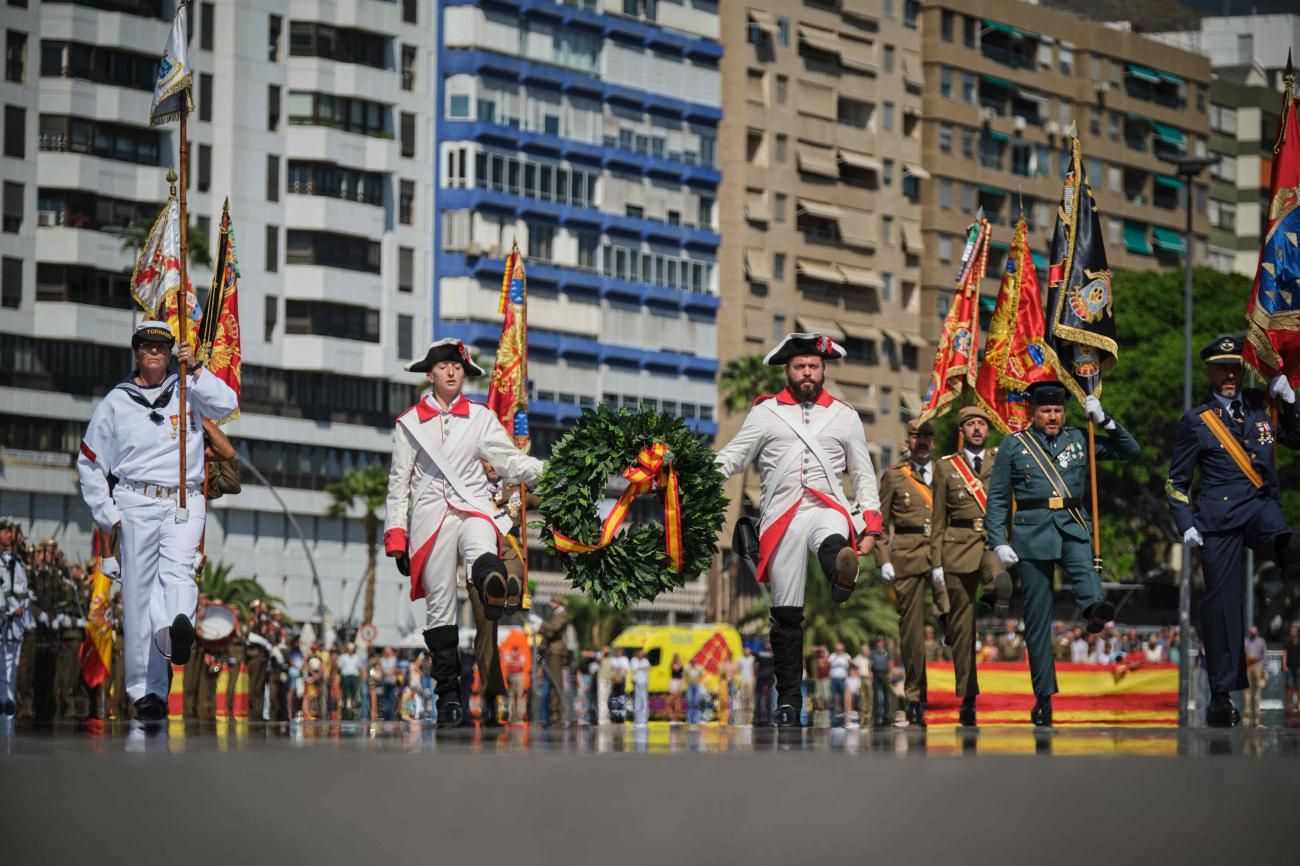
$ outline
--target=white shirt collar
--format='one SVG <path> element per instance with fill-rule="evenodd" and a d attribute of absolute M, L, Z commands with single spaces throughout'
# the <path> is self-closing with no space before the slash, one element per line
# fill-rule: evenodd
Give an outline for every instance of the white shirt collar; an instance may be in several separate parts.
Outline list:
<path fill-rule="evenodd" d="M 974 459 L 979 458 L 983 458 L 985 455 L 986 449 L 982 448 L 977 452 L 965 447 L 963 449 L 969 462 L 973 463 Z"/>

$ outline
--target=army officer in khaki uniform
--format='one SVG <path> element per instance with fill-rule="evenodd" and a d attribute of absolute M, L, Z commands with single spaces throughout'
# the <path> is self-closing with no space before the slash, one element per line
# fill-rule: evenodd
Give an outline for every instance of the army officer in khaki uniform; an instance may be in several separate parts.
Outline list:
<path fill-rule="evenodd" d="M 975 604 L 977 588 L 982 586 L 984 598 L 994 605 L 994 614 L 1005 617 L 1013 587 L 1011 577 L 986 544 L 984 521 L 987 504 L 986 487 L 991 477 L 997 449 L 986 447 L 991 425 L 986 411 L 976 405 L 960 409 L 959 423 L 963 447 L 938 461 L 935 474 L 931 542 L 932 577 L 946 585 L 949 605 L 947 643 L 952 647 L 956 681 L 956 694 L 963 699 L 959 715 L 961 725 L 976 725 L 975 701 L 979 691 L 975 663 Z"/>
<path fill-rule="evenodd" d="M 935 431 L 932 423 L 912 421 L 907 426 L 908 457 L 885 471 L 880 488 L 881 511 L 887 532 L 875 549 L 882 577 L 894 583 L 900 623 L 900 651 L 904 668 L 908 723 L 923 727 L 926 694 L 925 648 L 924 644 L 925 590 L 932 580 L 931 539 L 934 467 L 931 460 Z M 936 609 L 943 625 L 948 609 L 946 589 L 941 578 L 932 585 Z"/>

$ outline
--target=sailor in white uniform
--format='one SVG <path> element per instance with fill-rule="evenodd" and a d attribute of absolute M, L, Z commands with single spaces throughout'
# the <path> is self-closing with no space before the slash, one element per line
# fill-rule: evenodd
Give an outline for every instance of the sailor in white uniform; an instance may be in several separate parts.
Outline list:
<path fill-rule="evenodd" d="M 108 532 L 120 532 L 120 558 L 123 605 L 125 688 L 142 722 L 166 719 L 170 663 L 186 664 L 194 643 L 193 620 L 199 598 L 194 569 L 205 520 L 203 435 L 200 418 L 221 419 L 237 409 L 237 396 L 224 382 L 195 363 L 191 347 L 182 345 L 178 355 L 188 366 L 186 461 L 186 512 L 178 508 L 180 407 L 178 375 L 168 369 L 174 338 L 166 322 L 144 321 L 131 337 L 137 370 L 112 389 L 96 407 L 81 446 L 77 464 L 83 496 L 96 523 Z"/>
<path fill-rule="evenodd" d="M 735 437 L 717 455 L 719 467 L 727 478 L 743 471 L 751 462 L 758 466 L 761 486 L 758 580 L 771 584 L 771 640 L 777 684 L 779 726 L 799 725 L 802 681 L 803 615 L 808 553 L 815 553 L 832 586 L 833 600 L 843 603 L 853 590 L 859 569 L 858 556 L 870 553 L 883 529 L 876 480 L 861 421 L 854 408 L 824 391 L 825 361 L 845 357 L 845 350 L 828 337 L 810 332 L 789 334 L 765 359 L 768 364 L 785 366 L 788 386 L 778 394 L 758 398 Z M 844 494 L 840 478 L 848 472 L 855 496 L 851 503 Z"/>
<path fill-rule="evenodd" d="M 493 504 L 490 486 L 480 461 L 488 461 L 507 484 L 534 483 L 543 471 L 542 462 L 523 453 L 513 443 L 495 414 L 486 406 L 470 401 L 461 393 L 466 377 L 484 376 L 461 341 L 449 338 L 432 343 L 423 359 L 406 366 L 407 371 L 426 373 L 432 390 L 398 418 L 394 433 L 385 530 L 385 550 L 411 582 L 410 600 L 426 599 L 425 642 L 430 652 L 440 726 L 460 725 L 466 716 L 461 704 L 457 620 L 458 556 L 470 565 L 470 582 L 482 599 L 485 616 L 493 621 L 520 608 L 523 588 L 519 578 L 509 574 L 501 558 L 502 534 L 512 527 L 511 517 Z"/>
<path fill-rule="evenodd" d="M 30 598 L 26 571 L 15 545 L 17 521 L 11 517 L 0 517 L 0 719 L 16 715 L 16 675 L 25 631 L 33 625 L 30 609 Z"/>

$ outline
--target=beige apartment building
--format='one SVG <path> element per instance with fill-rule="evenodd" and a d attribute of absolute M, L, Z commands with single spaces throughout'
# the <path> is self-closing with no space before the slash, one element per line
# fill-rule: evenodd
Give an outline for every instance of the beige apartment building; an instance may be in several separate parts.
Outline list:
<path fill-rule="evenodd" d="M 1069 151 L 1068 129 L 1077 124 L 1087 172 L 1101 216 L 1107 255 L 1112 268 L 1146 269 L 1181 266 L 1184 254 L 1185 188 L 1172 166 L 1160 157 L 1182 153 L 1205 156 L 1209 131 L 1209 59 L 1122 29 L 1016 0 L 931 0 L 921 9 L 924 86 L 922 163 L 932 176 L 921 187 L 924 255 L 922 313 L 923 333 L 934 343 L 946 312 L 966 229 L 980 206 L 995 226 L 988 273 L 983 285 L 985 325 L 997 290 L 1014 223 L 1022 211 L 1029 225 L 1032 250 L 1046 291 L 1046 259 Z M 1207 262 L 1207 172 L 1193 186 L 1195 261 Z"/>
<path fill-rule="evenodd" d="M 722 15 L 724 118 L 720 129 L 721 207 L 719 358 L 723 364 L 736 357 L 766 353 L 781 335 L 797 330 L 826 332 L 843 342 L 850 355 L 828 372 L 828 390 L 857 407 L 878 463 L 897 456 L 906 419 L 915 415 L 932 354 L 920 334 L 920 279 L 926 252 L 921 230 L 921 116 L 923 81 L 917 6 L 879 0 L 792 3 L 779 0 L 723 0 Z M 719 442 L 728 441 L 744 417 L 723 412 L 720 418 Z M 757 503 L 756 477 L 748 494 Z M 734 481 L 733 503 L 742 491 Z"/>

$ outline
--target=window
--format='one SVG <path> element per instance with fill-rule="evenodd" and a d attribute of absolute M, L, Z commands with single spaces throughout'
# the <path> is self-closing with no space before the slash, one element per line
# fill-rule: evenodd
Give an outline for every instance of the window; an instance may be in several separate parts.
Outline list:
<path fill-rule="evenodd" d="M 211 122 L 213 114 L 212 108 L 213 92 L 213 76 L 208 73 L 200 73 L 199 77 L 198 112 L 200 121 Z"/>
<path fill-rule="evenodd" d="M 330 163 L 301 160 L 289 160 L 287 192 L 297 195 L 311 195 L 340 198 L 364 204 L 384 206 L 385 174 L 349 168 Z"/>
<path fill-rule="evenodd" d="M 467 95 L 451 95 L 449 99 L 448 117 L 455 119 L 466 119 L 470 117 L 470 97 Z"/>
<path fill-rule="evenodd" d="M 387 57 L 388 37 L 367 31 L 314 22 L 290 21 L 290 56 L 316 57 L 344 63 L 359 64 L 381 69 L 387 68 Z"/>
<path fill-rule="evenodd" d="M 787 196 L 783 193 L 775 193 L 773 196 L 773 207 L 772 212 L 773 222 L 782 223 L 786 222 L 787 204 Z"/>
<path fill-rule="evenodd" d="M 281 115 L 281 89 L 279 85 L 268 85 L 267 107 L 267 127 L 268 131 L 278 131 Z"/>
<path fill-rule="evenodd" d="M 280 158 L 278 154 L 268 154 L 266 169 L 266 196 L 268 201 L 277 203 L 280 199 Z"/>
<path fill-rule="evenodd" d="M 418 23 L 418 0 L 402 0 L 402 18 L 405 23 L 414 24 Z"/>
<path fill-rule="evenodd" d="M 883 71 L 886 73 L 893 73 L 895 66 L 895 46 L 888 44 L 883 46 Z"/>
<path fill-rule="evenodd" d="M 401 143 L 401 156 L 411 158 L 416 156 L 415 130 L 416 117 L 414 113 L 402 112 L 400 121 Z"/>
<path fill-rule="evenodd" d="M 960 186 L 961 209 L 963 213 L 970 214 L 974 212 L 975 206 L 975 189 L 974 185 L 962 183 Z"/>
<path fill-rule="evenodd" d="M 1074 59 L 1074 46 L 1069 43 L 1061 42 L 1059 48 L 1059 67 L 1061 75 L 1073 75 Z"/>
<path fill-rule="evenodd" d="M 837 102 L 837 118 L 839 123 L 845 125 L 860 129 L 870 129 L 872 120 L 873 104 L 845 97 L 840 97 Z"/>
<path fill-rule="evenodd" d="M 402 44 L 401 49 L 401 86 L 404 91 L 414 91 L 417 50 L 415 46 Z"/>
<path fill-rule="evenodd" d="M 376 343 L 380 342 L 379 323 L 379 310 L 354 305 L 329 302 L 287 299 L 285 303 L 286 323 L 285 333 L 322 336 Z"/>
<path fill-rule="evenodd" d="M 265 270 L 269 273 L 277 273 L 279 268 L 279 227 L 268 224 L 265 228 Z"/>
<path fill-rule="evenodd" d="M 788 76 L 778 74 L 775 78 L 774 91 L 774 100 L 776 104 L 785 104 L 788 97 Z"/>
<path fill-rule="evenodd" d="M 952 149 L 953 128 L 951 124 L 941 122 L 938 126 L 938 146 L 940 151 L 944 153 L 950 153 Z"/>
<path fill-rule="evenodd" d="M 784 163 L 787 158 L 787 153 L 788 137 L 784 134 L 777 134 L 775 138 L 774 159 L 775 163 Z"/>
<path fill-rule="evenodd" d="M 414 249 L 409 247 L 399 247 L 398 291 L 404 293 L 412 293 L 414 284 Z"/>
<path fill-rule="evenodd" d="M 283 24 L 282 16 L 273 14 L 268 16 L 268 61 L 274 63 L 279 62 L 280 56 L 280 47 Z"/>
<path fill-rule="evenodd" d="M 941 13 L 941 37 L 944 42 L 954 42 L 954 23 L 955 13 L 949 9 L 943 9 Z"/>
<path fill-rule="evenodd" d="M 415 194 L 415 181 L 402 179 L 400 183 L 400 188 L 398 208 L 399 222 L 404 225 L 414 225 L 414 219 L 413 211 Z"/>
<path fill-rule="evenodd" d="M 527 223 L 527 230 L 528 235 L 527 254 L 529 258 L 542 261 L 551 261 L 553 257 L 555 232 L 555 227 L 551 225 L 538 223 Z"/>
<path fill-rule="evenodd" d="M 974 130 L 967 128 L 963 128 L 961 132 L 961 149 L 963 157 L 971 158 L 974 154 L 974 145 L 975 135 Z"/>
<path fill-rule="evenodd" d="M 978 29 L 980 25 L 977 19 L 967 16 L 962 16 L 963 20 L 963 45 L 968 48 L 974 48 L 976 45 Z"/>
<path fill-rule="evenodd" d="M 698 213 L 697 224 L 702 228 L 711 228 L 714 223 L 713 213 L 714 205 L 714 199 L 710 197 L 701 196 L 698 201 Z"/>
<path fill-rule="evenodd" d="M 23 219 L 25 189 L 23 184 L 4 180 L 3 187 L 3 231 L 7 233 L 17 233 L 21 231 Z"/>
<path fill-rule="evenodd" d="M 22 302 L 23 290 L 23 260 L 19 258 L 3 257 L 2 276 L 0 276 L 0 305 L 6 308 L 19 308 Z"/>
<path fill-rule="evenodd" d="M 381 243 L 364 237 L 328 231 L 289 229 L 287 233 L 286 263 L 301 265 L 317 265 L 377 274 L 381 273 Z"/>
<path fill-rule="evenodd" d="M 397 318 L 397 358 L 402 359 L 410 359 L 413 355 L 413 333 L 414 319 L 411 315 L 399 314 Z"/>
<path fill-rule="evenodd" d="M 786 255 L 783 253 L 775 253 L 773 260 L 773 280 L 778 282 L 784 280 L 784 275 L 786 260 Z"/>
<path fill-rule="evenodd" d="M 950 209 L 952 204 L 952 181 L 947 178 L 940 178 L 937 185 L 938 189 L 938 200 L 939 206 L 943 209 Z"/>
<path fill-rule="evenodd" d="M 202 2 L 200 6 L 200 46 L 202 50 L 212 51 L 214 46 L 215 12 L 213 2 Z"/>
<path fill-rule="evenodd" d="M 882 182 L 884 186 L 892 186 L 892 181 L 894 164 L 894 160 L 885 158 L 882 162 Z"/>
<path fill-rule="evenodd" d="M 12 82 L 23 83 L 26 79 L 25 71 L 27 47 L 27 34 L 20 31 L 8 30 L 6 34 L 6 63 L 5 80 Z"/>
<path fill-rule="evenodd" d="M 267 294 L 264 298 L 264 342 L 269 343 L 274 342 L 274 335 L 278 317 L 278 296 Z"/>
<path fill-rule="evenodd" d="M 951 262 L 952 256 L 953 239 L 951 235 L 944 233 L 938 233 L 937 252 L 938 261 L 946 264 Z"/>
<path fill-rule="evenodd" d="M 25 147 L 26 137 L 25 128 L 26 108 L 6 105 L 4 115 L 4 155 L 10 157 L 21 159 L 25 159 Z"/>
<path fill-rule="evenodd" d="M 953 68 L 948 66 L 941 66 L 940 73 L 940 93 L 943 98 L 952 98 L 954 91 L 954 80 L 955 72 Z"/>
<path fill-rule="evenodd" d="M 790 20 L 786 17 L 777 17 L 777 24 L 778 31 L 777 36 L 777 41 L 780 46 L 785 47 L 790 46 L 791 34 Z"/>
<path fill-rule="evenodd" d="M 880 218 L 880 226 L 881 242 L 885 244 L 893 244 L 893 238 L 894 218 L 890 215 L 882 214 Z"/>
<path fill-rule="evenodd" d="M 887 101 L 882 105 L 882 126 L 884 130 L 889 131 L 893 130 L 894 116 L 894 103 Z"/>
<path fill-rule="evenodd" d="M 967 72 L 963 72 L 962 89 L 962 97 L 963 101 L 969 104 L 975 104 L 978 100 L 978 79 L 974 73 Z"/>
<path fill-rule="evenodd" d="M 327 93 L 290 90 L 287 99 L 287 113 L 290 124 L 329 126 L 349 132 L 386 138 L 389 134 L 389 106 L 368 100 L 351 97 L 340 97 Z"/>
<path fill-rule="evenodd" d="M 918 0 L 904 0 L 903 15 L 903 20 L 904 26 L 914 29 L 917 27 L 917 21 L 920 10 L 920 5 Z"/>
<path fill-rule="evenodd" d="M 212 149 L 210 145 L 204 144 L 198 145 L 198 176 L 197 187 L 199 191 L 204 192 L 208 191 L 211 186 L 211 161 Z"/>
<path fill-rule="evenodd" d="M 893 285 L 894 277 L 893 273 L 887 272 L 881 273 L 881 300 L 887 302 L 892 300 Z"/>

